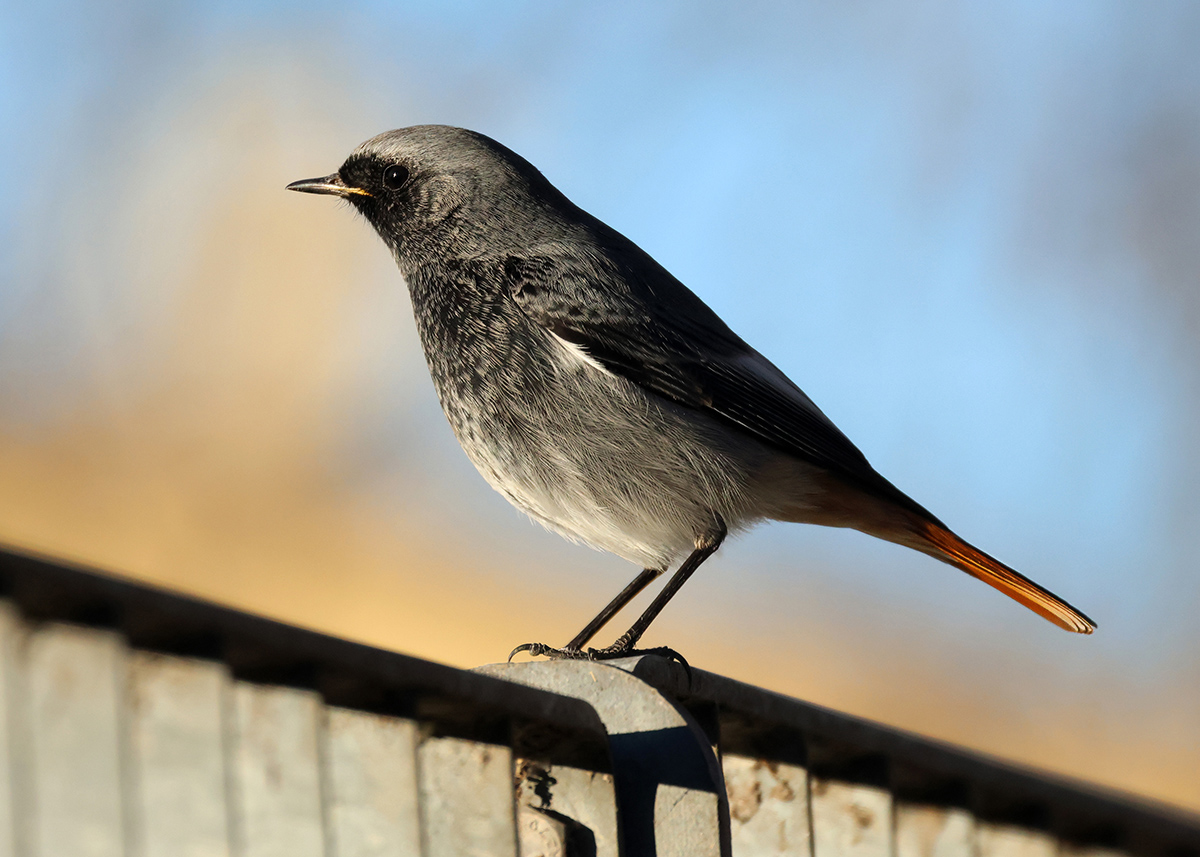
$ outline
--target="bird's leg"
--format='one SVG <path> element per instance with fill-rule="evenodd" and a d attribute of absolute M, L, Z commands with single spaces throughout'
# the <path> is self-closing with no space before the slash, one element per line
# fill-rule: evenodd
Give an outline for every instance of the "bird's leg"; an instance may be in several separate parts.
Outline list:
<path fill-rule="evenodd" d="M 568 649 L 582 649 L 603 627 L 614 615 L 622 609 L 650 583 L 661 574 L 663 570 L 653 569 L 644 569 L 582 630 L 564 647 Z"/>
<path fill-rule="evenodd" d="M 643 613 L 628 630 L 611 645 L 602 649 L 588 649 L 587 656 L 593 659 L 609 659 L 644 652 L 635 648 L 637 642 L 666 605 L 702 563 L 717 550 L 727 534 L 727 529 L 723 520 L 717 515 L 715 528 L 697 539 L 695 548 L 663 589 Z M 644 651 L 662 654 L 680 660 L 686 667 L 686 662 L 673 650 L 663 647 Z"/>
<path fill-rule="evenodd" d="M 551 657 L 570 658 L 582 658 L 587 656 L 582 649 L 605 624 L 634 598 L 652 581 L 663 572 L 657 569 L 644 569 L 594 618 L 565 646 L 559 649 L 539 643 L 529 643 L 520 645 L 510 654 L 509 659 L 518 652 L 527 651 L 534 655 L 547 655 Z"/>
<path fill-rule="evenodd" d="M 662 572 L 646 568 L 564 648 L 559 649 L 539 643 L 521 644 L 510 653 L 509 660 L 519 652 L 528 652 L 534 656 L 543 655 L 556 658 L 601 660 L 617 658 L 633 654 L 650 653 L 658 654 L 677 660 L 687 668 L 687 661 L 674 650 L 664 647 L 640 651 L 634 647 L 652 622 L 701 564 L 719 548 L 727 533 L 727 528 L 722 518 L 714 513 L 715 523 L 713 528 L 696 539 L 696 547 L 644 612 L 626 632 L 611 645 L 602 649 L 582 648 L 612 617 Z"/>

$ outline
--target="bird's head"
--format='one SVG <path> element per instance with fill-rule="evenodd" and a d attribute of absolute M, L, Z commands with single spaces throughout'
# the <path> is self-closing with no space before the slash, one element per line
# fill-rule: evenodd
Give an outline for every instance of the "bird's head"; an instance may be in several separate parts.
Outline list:
<path fill-rule="evenodd" d="M 338 196 L 350 202 L 376 229 L 406 273 L 428 264 L 516 250 L 547 240 L 561 239 L 578 228 L 578 220 L 562 216 L 575 208 L 525 159 L 486 136 L 460 128 L 430 125 L 388 131 L 359 145 L 336 172 L 325 177 L 294 182 L 287 189 Z"/>

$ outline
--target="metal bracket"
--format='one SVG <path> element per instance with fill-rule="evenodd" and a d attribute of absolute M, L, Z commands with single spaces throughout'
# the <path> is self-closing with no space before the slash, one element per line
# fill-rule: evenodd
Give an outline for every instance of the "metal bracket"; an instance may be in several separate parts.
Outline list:
<path fill-rule="evenodd" d="M 722 772 L 708 735 L 685 709 L 631 673 L 640 659 L 635 657 L 608 661 L 558 661 L 499 664 L 480 667 L 477 672 L 586 701 L 596 710 L 607 732 L 612 759 L 622 854 L 650 857 L 730 857 L 729 809 Z"/>

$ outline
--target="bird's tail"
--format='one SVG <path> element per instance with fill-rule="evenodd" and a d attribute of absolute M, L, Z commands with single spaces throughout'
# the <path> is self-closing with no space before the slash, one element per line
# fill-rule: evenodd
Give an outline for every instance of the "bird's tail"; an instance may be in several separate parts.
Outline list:
<path fill-rule="evenodd" d="M 958 537 L 929 512 L 876 473 L 871 473 L 870 478 L 854 482 L 827 474 L 817 476 L 816 485 L 822 490 L 814 496 L 811 490 L 813 479 L 810 471 L 795 479 L 811 487 L 801 502 L 784 506 L 776 517 L 788 521 L 852 528 L 876 537 L 920 551 L 957 568 L 993 587 L 1063 629 L 1076 633 L 1091 634 L 1097 626 L 1089 617 L 1034 582 Z"/>
<path fill-rule="evenodd" d="M 1075 633 L 1091 634 L 1097 626 L 1090 618 L 1061 599 L 1016 571 L 966 542 L 938 523 L 926 520 L 913 520 L 903 539 L 893 539 L 945 562 L 981 580 L 1062 628 Z"/>

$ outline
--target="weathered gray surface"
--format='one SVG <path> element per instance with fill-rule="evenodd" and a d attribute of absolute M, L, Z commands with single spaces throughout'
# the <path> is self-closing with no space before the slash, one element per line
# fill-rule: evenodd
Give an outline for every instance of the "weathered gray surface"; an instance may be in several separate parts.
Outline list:
<path fill-rule="evenodd" d="M 127 688 L 133 791 L 131 840 L 137 857 L 228 857 L 230 850 L 224 715 L 227 708 L 230 682 L 225 666 L 210 662 L 135 651 L 129 659 Z"/>
<path fill-rule="evenodd" d="M 158 857 L 382 856 L 391 854 L 458 855 L 617 857 L 619 818 L 629 855 L 706 854 L 894 857 L 1160 857 L 1200 850 L 1200 818 L 1020 768 L 697 670 L 689 678 L 676 664 L 650 656 L 609 663 L 542 663 L 495 667 L 483 670 L 536 687 L 565 692 L 574 699 L 336 640 L 0 550 L 0 584 L 14 601 L 0 600 L 0 857 Z M 232 679 L 220 663 L 130 650 L 122 634 L 65 622 L 82 616 L 117 624 L 139 642 L 175 650 L 221 652 L 248 675 L 295 675 L 313 681 L 338 701 L 412 712 L 418 722 L 331 707 L 316 693 Z M 444 736 L 482 728 L 502 742 L 507 734 L 539 770 L 521 774 L 515 790 L 510 747 Z M 1039 819 L 1122 843 L 1122 849 L 1077 845 L 1034 828 Z M 916 797 L 974 801 L 1007 821 L 980 820 L 965 809 L 908 803 Z M 724 750 L 724 783 L 713 745 Z"/>
<path fill-rule="evenodd" d="M 900 803 L 894 807 L 895 819 L 895 857 L 975 857 L 975 820 L 969 811 L 960 808 Z"/>
<path fill-rule="evenodd" d="M 771 855 L 810 855 L 810 825 L 808 801 L 808 773 L 803 767 L 726 754 L 722 760 L 729 805 L 733 857 L 767 857 Z"/>
<path fill-rule="evenodd" d="M 124 747 L 122 701 L 126 648 L 118 634 L 73 626 L 53 624 L 40 627 L 24 639 L 24 683 L 27 706 L 29 780 L 19 787 L 29 789 L 24 821 L 28 827 L 27 854 L 39 857 L 125 857 L 122 761 Z"/>
<path fill-rule="evenodd" d="M 1047 833 L 1014 825 L 980 822 L 977 826 L 976 833 L 977 857 L 1055 857 L 1058 843 L 1054 837 Z"/>
<path fill-rule="evenodd" d="M 234 839 L 238 857 L 323 857 L 325 849 L 318 733 L 321 717 L 321 704 L 318 694 L 296 689 L 235 682 L 232 694 L 232 716 Z"/>
<path fill-rule="evenodd" d="M 329 790 L 327 806 L 333 852 L 336 857 L 403 857 L 420 853 L 417 759 L 417 724 L 410 720 L 332 707 L 327 712 L 325 740 Z"/>
<path fill-rule="evenodd" d="M 569 847 L 568 840 L 571 834 L 567 823 L 555 815 L 522 802 L 517 805 L 517 826 L 518 852 L 521 857 L 566 857 Z"/>
<path fill-rule="evenodd" d="M 21 620 L 11 605 L 0 601 L 0 857 L 14 857 L 18 852 L 14 807 L 14 779 L 18 771 L 18 761 L 11 750 L 20 737 L 23 744 L 25 738 L 15 733 L 17 727 L 10 712 L 17 700 L 15 680 L 17 636 L 20 632 Z"/>
<path fill-rule="evenodd" d="M 613 775 L 573 767 L 522 760 L 518 766 L 518 829 L 522 857 L 531 857 L 541 850 L 552 851 L 549 840 L 561 837 L 565 847 L 568 839 L 580 844 L 573 846 L 595 857 L 619 857 L 619 836 Z"/>
<path fill-rule="evenodd" d="M 892 796 L 883 788 L 814 777 L 810 778 L 810 797 L 815 857 L 889 857 L 891 850 L 892 816 Z"/>
<path fill-rule="evenodd" d="M 602 662 L 580 661 L 535 662 L 491 665 L 478 670 L 508 680 L 583 699 L 596 709 L 609 735 L 626 850 L 631 854 L 654 853 L 659 857 L 718 857 L 729 854 L 728 830 L 724 823 L 726 808 L 723 778 L 706 735 L 686 712 L 660 692 L 623 669 L 633 662 L 627 659 Z"/>
<path fill-rule="evenodd" d="M 509 857 L 517 854 L 512 748 L 449 737 L 426 738 L 419 746 L 418 757 L 422 836 L 425 857 L 465 857 L 469 855 L 487 855 L 491 857 Z"/>

